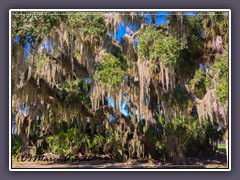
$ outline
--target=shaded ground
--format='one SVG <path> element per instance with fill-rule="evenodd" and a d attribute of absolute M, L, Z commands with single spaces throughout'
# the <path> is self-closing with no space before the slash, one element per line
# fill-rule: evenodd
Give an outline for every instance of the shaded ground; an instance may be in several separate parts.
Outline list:
<path fill-rule="evenodd" d="M 70 169 L 79 168 L 87 169 L 98 168 L 150 168 L 171 169 L 192 169 L 213 168 L 228 168 L 226 161 L 226 158 L 225 153 L 219 151 L 216 155 L 210 158 L 189 158 L 187 161 L 187 165 L 175 165 L 169 162 L 164 164 L 156 161 L 150 160 L 141 161 L 139 160 L 127 160 L 129 161 L 123 163 L 115 162 L 114 160 L 110 159 L 95 159 L 83 160 L 79 162 L 71 163 L 64 163 L 46 162 L 40 161 L 32 162 L 34 161 L 29 162 L 25 162 L 17 161 L 17 159 L 13 159 L 12 166 L 12 168 L 72 168 Z"/>

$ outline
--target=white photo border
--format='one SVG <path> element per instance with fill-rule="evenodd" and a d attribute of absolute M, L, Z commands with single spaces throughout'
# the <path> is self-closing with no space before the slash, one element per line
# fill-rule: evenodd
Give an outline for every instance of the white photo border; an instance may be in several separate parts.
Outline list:
<path fill-rule="evenodd" d="M 10 9 L 9 12 L 9 171 L 231 171 L 231 9 Z M 175 169 L 143 168 L 139 169 L 135 168 L 120 168 L 116 169 L 100 168 L 85 169 L 81 168 L 78 169 L 64 168 L 12 168 L 12 157 L 11 148 L 12 150 L 11 141 L 11 124 L 12 126 L 11 115 L 12 104 L 11 102 L 12 98 L 11 85 L 11 65 L 12 55 L 11 48 L 12 44 L 11 35 L 11 22 L 12 12 L 81 12 L 86 12 L 141 12 L 150 12 L 148 11 L 157 12 L 169 12 L 173 11 L 192 12 L 228 12 L 229 21 L 229 45 L 228 43 L 229 51 L 229 91 L 228 89 L 229 103 L 228 110 L 229 114 L 228 135 L 229 133 L 228 142 L 228 168 L 215 168 L 195 169 L 197 168 L 191 169 L 185 169 L 183 168 L 179 169 Z"/>

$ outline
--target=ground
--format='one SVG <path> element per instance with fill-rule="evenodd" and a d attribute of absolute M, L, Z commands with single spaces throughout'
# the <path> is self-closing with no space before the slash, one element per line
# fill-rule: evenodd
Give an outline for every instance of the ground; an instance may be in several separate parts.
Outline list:
<path fill-rule="evenodd" d="M 17 159 L 13 158 L 12 164 L 12 168 L 75 168 L 83 169 L 100 168 L 145 168 L 176 169 L 192 169 L 213 168 L 228 168 L 226 160 L 226 156 L 224 152 L 220 151 L 218 151 L 215 156 L 214 156 L 210 158 L 188 158 L 187 163 L 186 165 L 175 165 L 169 162 L 168 164 L 168 162 L 164 164 L 157 161 L 151 160 L 139 161 L 141 160 L 127 160 L 129 161 L 123 163 L 115 162 L 114 160 L 110 159 L 93 159 L 83 160 L 79 162 L 71 163 L 61 163 L 45 162 L 41 161 L 31 162 L 24 161 L 26 162 L 17 161 Z"/>

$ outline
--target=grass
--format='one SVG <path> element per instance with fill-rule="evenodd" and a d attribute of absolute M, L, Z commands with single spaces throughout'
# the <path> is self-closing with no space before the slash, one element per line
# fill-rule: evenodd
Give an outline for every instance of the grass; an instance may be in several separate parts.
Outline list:
<path fill-rule="evenodd" d="M 224 144 L 220 144 L 222 145 L 218 145 L 218 150 L 224 152 L 226 152 L 226 145 Z"/>

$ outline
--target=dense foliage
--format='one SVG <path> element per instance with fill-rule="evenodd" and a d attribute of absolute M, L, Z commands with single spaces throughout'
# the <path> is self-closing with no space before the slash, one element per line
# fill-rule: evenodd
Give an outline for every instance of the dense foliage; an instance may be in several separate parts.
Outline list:
<path fill-rule="evenodd" d="M 180 45 L 177 39 L 173 37 L 165 35 L 163 31 L 160 29 L 161 30 L 156 30 L 153 25 L 150 25 L 143 30 L 140 30 L 138 41 L 139 45 L 139 54 L 142 59 L 146 58 L 155 61 L 158 59 L 164 62 L 162 63 L 166 66 L 170 66 L 175 64 L 177 60 L 179 55 Z"/>
<path fill-rule="evenodd" d="M 119 87 L 120 85 L 124 80 L 124 76 L 126 73 L 126 57 L 125 59 L 122 55 L 120 58 L 118 58 L 111 54 L 105 54 L 102 58 L 102 63 L 98 65 L 98 67 L 95 74 L 95 80 L 105 84 L 108 86 L 110 90 Z"/>

